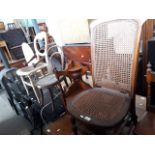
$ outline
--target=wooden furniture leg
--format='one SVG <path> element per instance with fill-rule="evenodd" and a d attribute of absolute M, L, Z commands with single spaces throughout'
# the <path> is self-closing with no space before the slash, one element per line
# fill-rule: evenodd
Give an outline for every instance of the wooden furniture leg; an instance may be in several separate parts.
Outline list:
<path fill-rule="evenodd" d="M 68 92 L 67 90 L 66 96 L 69 96 L 71 93 L 76 91 L 77 90 L 82 89 L 80 90 L 85 90 L 91 88 L 89 84 L 85 83 L 82 79 L 82 72 L 81 74 L 82 70 L 82 67 L 75 67 L 68 70 L 68 72 L 70 77 L 73 81 L 72 85 L 70 86 Z"/>

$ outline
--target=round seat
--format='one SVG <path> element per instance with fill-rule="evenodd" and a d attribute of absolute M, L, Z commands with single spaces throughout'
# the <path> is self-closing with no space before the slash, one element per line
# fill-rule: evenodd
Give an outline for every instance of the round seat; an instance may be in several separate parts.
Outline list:
<path fill-rule="evenodd" d="M 130 98 L 128 94 L 122 93 L 118 91 L 105 88 L 94 88 L 89 90 L 88 90 L 81 93 L 82 94 L 77 95 L 75 99 L 69 104 L 67 106 L 68 111 L 77 119 L 87 123 L 91 125 L 94 125 L 104 127 L 111 127 L 115 125 L 121 121 L 127 114 L 129 109 L 130 103 Z"/>
<path fill-rule="evenodd" d="M 51 87 L 49 86 L 56 84 L 58 81 L 55 75 L 54 74 L 50 74 L 45 76 L 44 77 L 39 79 L 36 83 L 36 86 L 40 89 L 47 87 Z"/>

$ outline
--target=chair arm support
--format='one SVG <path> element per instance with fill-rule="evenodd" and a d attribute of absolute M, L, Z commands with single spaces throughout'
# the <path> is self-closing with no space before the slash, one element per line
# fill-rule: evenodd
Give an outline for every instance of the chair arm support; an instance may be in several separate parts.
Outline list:
<path fill-rule="evenodd" d="M 32 61 L 32 60 L 36 58 L 36 55 L 34 55 L 29 61 L 24 64 L 27 65 Z"/>

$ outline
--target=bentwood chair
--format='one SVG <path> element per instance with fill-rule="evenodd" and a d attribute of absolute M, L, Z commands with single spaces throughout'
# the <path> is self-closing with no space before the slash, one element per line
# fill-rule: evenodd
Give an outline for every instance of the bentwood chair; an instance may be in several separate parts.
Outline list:
<path fill-rule="evenodd" d="M 119 20 L 114 20 L 106 22 L 100 21 L 98 20 L 91 24 L 91 48 L 92 70 L 93 82 L 94 88 L 83 92 L 75 97 L 71 104 L 67 104 L 67 108 L 70 114 L 73 116 L 75 133 L 84 134 L 122 134 L 123 130 L 126 125 L 136 124 L 135 101 L 135 92 L 137 69 L 137 62 L 138 58 L 141 27 L 138 21 L 133 19 L 121 19 Z"/>

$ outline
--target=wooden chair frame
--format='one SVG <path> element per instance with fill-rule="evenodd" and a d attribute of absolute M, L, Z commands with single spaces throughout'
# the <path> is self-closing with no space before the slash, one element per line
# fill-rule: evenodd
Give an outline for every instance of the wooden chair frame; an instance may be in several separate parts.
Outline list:
<path fill-rule="evenodd" d="M 147 87 L 147 100 L 146 109 L 149 111 L 153 111 L 154 113 L 155 109 L 155 106 L 151 105 L 151 94 L 152 94 L 151 90 L 151 86 L 152 82 L 155 82 L 155 72 L 153 72 L 151 68 L 151 64 L 149 62 L 147 65 L 146 77 Z"/>

